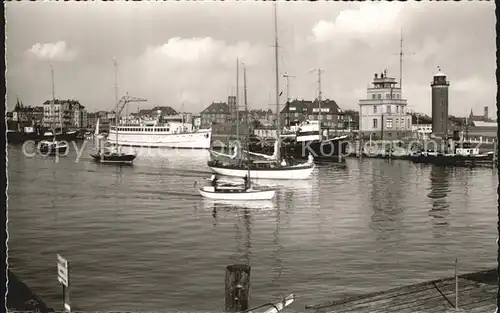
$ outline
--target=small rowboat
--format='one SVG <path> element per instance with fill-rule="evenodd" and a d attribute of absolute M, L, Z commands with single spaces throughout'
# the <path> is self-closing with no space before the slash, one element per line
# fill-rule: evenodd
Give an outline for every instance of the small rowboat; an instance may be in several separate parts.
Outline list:
<path fill-rule="evenodd" d="M 67 142 L 60 141 L 56 141 L 55 139 L 52 141 L 44 140 L 39 143 L 38 148 L 39 153 L 43 154 L 44 155 L 63 155 L 67 154 L 68 146 Z"/>
<path fill-rule="evenodd" d="M 217 200 L 235 200 L 239 201 L 264 200 L 269 200 L 273 199 L 276 193 L 276 189 L 258 189 L 250 188 L 246 189 L 242 187 L 232 186 L 215 188 L 211 186 L 205 186 L 198 189 L 201 196 L 208 199 Z"/>

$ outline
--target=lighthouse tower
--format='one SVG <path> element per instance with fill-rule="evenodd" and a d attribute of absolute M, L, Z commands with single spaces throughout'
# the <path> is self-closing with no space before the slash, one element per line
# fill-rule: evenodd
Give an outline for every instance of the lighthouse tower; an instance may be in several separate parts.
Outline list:
<path fill-rule="evenodd" d="M 431 84 L 432 96 L 432 133 L 435 138 L 441 138 L 446 140 L 448 136 L 448 95 L 449 83 L 446 79 L 446 75 L 441 71 L 440 67 L 438 67 L 438 72 L 434 75 L 433 80 Z"/>

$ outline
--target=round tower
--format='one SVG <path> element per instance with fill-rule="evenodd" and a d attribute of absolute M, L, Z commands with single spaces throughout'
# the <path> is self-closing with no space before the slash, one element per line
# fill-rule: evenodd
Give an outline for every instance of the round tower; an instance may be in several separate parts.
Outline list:
<path fill-rule="evenodd" d="M 431 94 L 432 108 L 432 132 L 434 136 L 438 138 L 447 139 L 448 135 L 448 95 L 449 83 L 446 79 L 446 75 L 441 71 L 440 67 L 438 67 L 438 71 L 434 76 L 431 84 L 432 96 Z"/>

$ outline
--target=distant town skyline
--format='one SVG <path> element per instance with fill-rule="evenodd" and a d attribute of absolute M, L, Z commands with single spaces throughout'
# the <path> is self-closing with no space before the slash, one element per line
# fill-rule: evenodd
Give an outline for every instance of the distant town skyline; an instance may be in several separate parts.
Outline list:
<path fill-rule="evenodd" d="M 247 66 L 248 98 L 251 109 L 274 109 L 274 32 L 272 4 L 263 2 L 213 3 L 188 2 L 96 3 L 36 3 L 12 2 L 6 4 L 6 23 L 8 111 L 14 108 L 18 96 L 26 105 L 40 105 L 52 97 L 50 64 L 54 67 L 56 97 L 63 99 L 77 99 L 88 111 L 113 110 L 115 98 L 113 56 L 117 59 L 119 97 L 125 93 L 147 99 L 140 107 L 170 106 L 179 111 L 183 102 L 186 110 L 197 114 L 213 102 L 224 101 L 236 90 L 236 57 Z M 290 97 L 311 100 L 317 97 L 317 76 L 310 71 L 316 68 L 323 68 L 322 85 L 323 98 L 334 99 L 341 108 L 358 110 L 358 100 L 366 97 L 366 90 L 374 74 L 387 69 L 388 75 L 399 81 L 399 52 L 401 29 L 404 41 L 403 97 L 408 100 L 410 110 L 431 115 L 430 82 L 439 65 L 450 81 L 450 115 L 465 116 L 472 110 L 479 115 L 487 105 L 494 113 L 496 91 L 495 66 L 495 29 L 494 3 L 488 2 L 447 3 L 388 3 L 291 3 L 278 3 L 278 20 L 280 48 L 280 76 L 287 73 L 296 77 L 290 79 Z M 282 78 L 279 83 L 283 94 L 281 103 L 285 103 L 286 81 Z M 243 80 L 241 75 L 239 92 L 243 92 Z M 137 111 L 137 105 L 132 105 L 128 111 Z"/>

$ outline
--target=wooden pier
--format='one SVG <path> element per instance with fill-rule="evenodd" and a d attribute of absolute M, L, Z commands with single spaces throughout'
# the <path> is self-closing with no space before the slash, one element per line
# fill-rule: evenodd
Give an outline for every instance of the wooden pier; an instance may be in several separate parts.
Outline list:
<path fill-rule="evenodd" d="M 410 313 L 424 312 L 428 313 L 455 312 L 456 290 L 456 284 L 455 277 L 450 277 L 403 287 L 353 297 L 318 305 L 306 306 L 307 309 L 315 313 L 338 313 L 351 312 L 362 313 L 391 312 Z M 458 312 L 478 313 L 480 312 L 491 313 L 495 312 L 498 286 L 497 279 L 497 269 L 472 273 L 458 276 Z"/>

